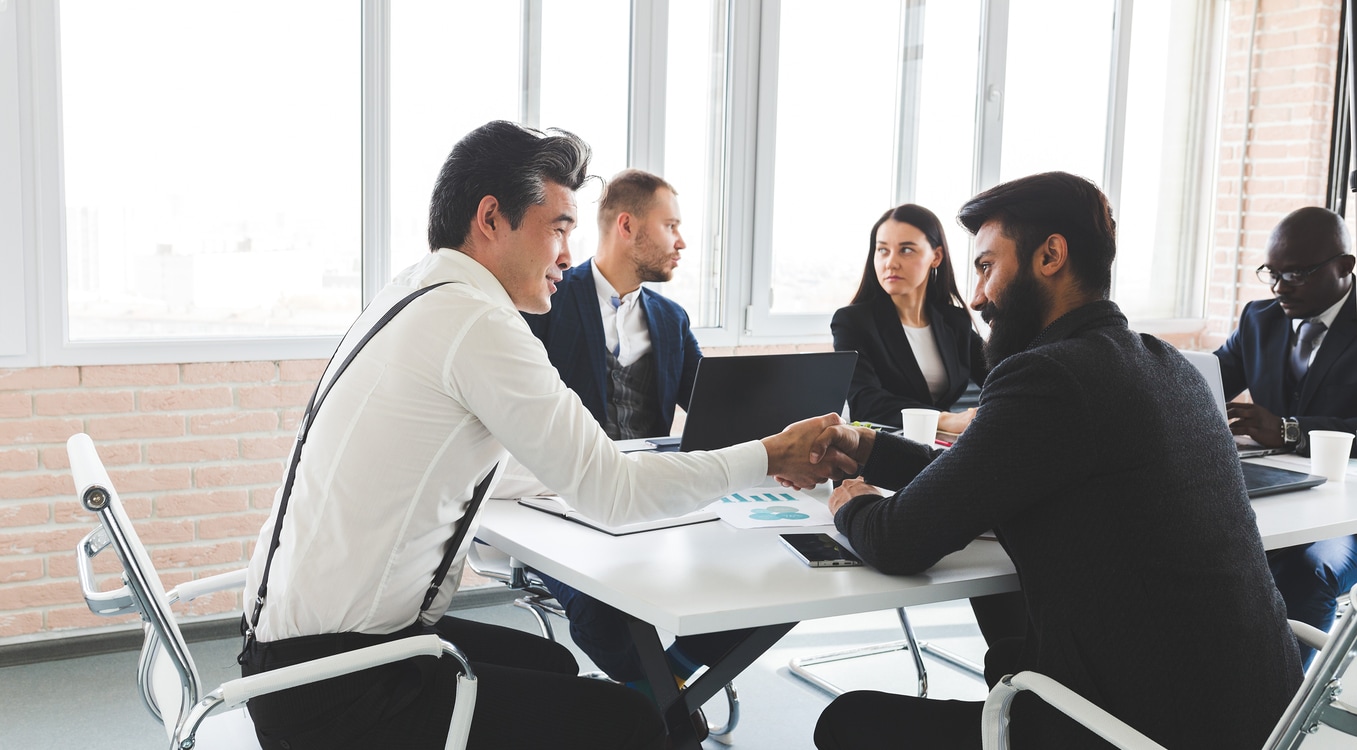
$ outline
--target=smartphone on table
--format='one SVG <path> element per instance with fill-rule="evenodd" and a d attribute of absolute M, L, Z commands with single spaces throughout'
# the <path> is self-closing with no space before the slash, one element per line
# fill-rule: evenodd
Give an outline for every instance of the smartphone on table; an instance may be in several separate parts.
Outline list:
<path fill-rule="evenodd" d="M 798 558 L 810 567 L 842 567 L 863 565 L 862 561 L 850 550 L 827 533 L 784 533 L 779 535 L 781 540 Z"/>

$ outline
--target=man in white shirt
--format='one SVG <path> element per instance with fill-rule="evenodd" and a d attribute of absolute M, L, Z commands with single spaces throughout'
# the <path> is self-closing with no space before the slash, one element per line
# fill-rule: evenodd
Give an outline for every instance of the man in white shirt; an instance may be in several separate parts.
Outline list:
<path fill-rule="evenodd" d="M 823 479 L 825 469 L 808 464 L 810 442 L 834 415 L 795 424 L 779 435 L 709 453 L 622 455 L 558 374 L 518 313 L 549 311 L 555 286 L 570 263 L 568 237 L 576 221 L 575 192 L 585 178 L 590 153 L 587 144 L 563 130 L 546 134 L 499 120 L 477 129 L 457 143 L 439 173 L 430 206 L 430 256 L 397 275 L 360 316 L 322 377 L 318 402 L 294 449 L 293 466 L 259 537 L 246 580 L 261 602 L 248 608 L 241 670 L 248 675 L 420 632 L 438 632 L 463 648 L 477 669 L 480 685 L 470 736 L 470 747 L 493 748 L 588 745 L 623 748 L 661 747 L 663 727 L 654 708 L 633 690 L 575 677 L 577 665 L 563 647 L 517 631 L 442 617 L 459 581 L 464 548 L 474 535 L 474 505 L 510 453 L 579 509 L 610 524 L 682 514 L 772 473 L 806 486 Z M 442 747 L 455 694 L 455 665 L 412 660 L 251 701 L 250 710 L 263 747 L 293 750 L 309 747 Z M 417 290 L 429 290 L 397 314 L 348 361 L 375 323 Z M 452 550 L 458 527 L 467 530 Z"/>
<path fill-rule="evenodd" d="M 1241 313 L 1239 327 L 1215 353 L 1220 360 L 1225 396 L 1234 398 L 1247 388 L 1252 402 L 1232 402 L 1227 405 L 1233 433 L 1249 436 L 1264 446 L 1291 449 L 1308 456 L 1308 435 L 1314 430 L 1357 431 L 1357 303 L 1352 292 L 1356 258 L 1351 251 L 1347 229 L 1341 216 L 1321 207 L 1303 207 L 1285 216 L 1269 237 L 1265 264 L 1257 269 L 1258 278 L 1271 287 L 1274 298 L 1249 302 Z M 1347 592 L 1357 581 L 1357 537 L 1347 536 L 1269 552 L 1269 565 L 1287 606 L 1287 616 L 1327 631 L 1334 620 L 1337 596 Z M 1307 662 L 1313 650 L 1301 649 Z"/>

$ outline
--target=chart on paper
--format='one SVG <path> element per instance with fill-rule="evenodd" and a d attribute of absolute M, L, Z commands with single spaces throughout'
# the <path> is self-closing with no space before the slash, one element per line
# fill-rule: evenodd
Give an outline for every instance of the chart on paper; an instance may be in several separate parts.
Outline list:
<path fill-rule="evenodd" d="M 727 524 L 740 528 L 820 526 L 833 524 L 833 518 L 824 504 L 808 494 L 794 490 L 788 490 L 759 488 L 745 491 L 731 493 L 718 499 L 708 506 L 707 510 L 716 512 Z"/>

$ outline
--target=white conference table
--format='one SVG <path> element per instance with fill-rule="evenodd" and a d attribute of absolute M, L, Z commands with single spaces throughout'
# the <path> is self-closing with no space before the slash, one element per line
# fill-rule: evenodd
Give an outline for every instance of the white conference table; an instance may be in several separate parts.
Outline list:
<path fill-rule="evenodd" d="M 714 521 L 617 537 L 505 500 L 493 500 L 483 506 L 477 537 L 524 563 L 630 615 L 643 665 L 655 675 L 656 696 L 677 747 L 699 747 L 687 717 L 800 621 L 974 597 L 1016 590 L 1019 582 L 1012 564 L 998 542 L 980 539 L 945 558 L 924 574 L 892 577 L 866 567 L 813 569 L 799 562 L 777 539 L 780 532 L 833 531 L 832 527 L 739 529 Z M 1265 548 L 1272 549 L 1357 533 L 1357 462 L 1350 462 L 1350 481 L 1259 498 L 1252 502 Z M 657 678 L 669 674 L 656 628 L 678 636 L 752 628 L 750 637 L 681 692 L 665 688 L 673 682 Z M 1249 460 L 1298 471 L 1308 471 L 1308 460 L 1290 455 Z M 825 488 L 815 494 L 828 497 Z"/>

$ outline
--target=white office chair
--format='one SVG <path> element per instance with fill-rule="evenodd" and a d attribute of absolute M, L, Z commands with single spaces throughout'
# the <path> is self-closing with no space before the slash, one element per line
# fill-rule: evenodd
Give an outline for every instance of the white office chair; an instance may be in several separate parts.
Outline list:
<path fill-rule="evenodd" d="M 514 606 L 527 610 L 533 615 L 543 636 L 551 641 L 556 639 L 548 614 L 567 620 L 568 615 L 539 578 L 518 560 L 476 538 L 468 551 L 466 562 L 477 574 L 523 592 L 514 602 Z M 727 683 L 724 688 L 728 708 L 727 721 L 722 725 L 708 725 L 709 737 L 722 744 L 732 744 L 732 734 L 740 719 L 740 707 L 738 693 L 733 683 Z M 609 679 L 604 672 L 594 671 L 584 673 L 580 676 L 597 679 Z"/>
<path fill-rule="evenodd" d="M 76 434 L 67 444 L 77 494 L 85 508 L 97 514 L 101 524 L 80 542 L 76 551 L 79 578 L 88 607 L 97 615 L 111 616 L 137 612 L 142 618 L 145 638 L 138 667 L 138 683 L 146 708 L 164 725 L 171 750 L 260 747 L 244 705 L 254 697 L 416 656 L 451 656 L 462 668 L 446 748 L 464 748 L 475 702 L 477 682 L 468 660 L 454 645 L 434 635 L 415 636 L 230 681 L 203 696 L 199 675 L 170 606 L 212 592 L 243 586 L 245 574 L 242 570 L 188 582 L 166 593 L 87 434 Z M 91 559 L 110 545 L 123 565 L 122 587 L 101 592 L 96 584 Z"/>
<path fill-rule="evenodd" d="M 1327 635 L 1311 626 L 1291 620 L 1293 630 L 1301 641 L 1319 650 L 1300 687 L 1264 745 L 1262 750 L 1293 750 L 1324 725 L 1344 734 L 1357 737 L 1357 715 L 1353 708 L 1337 701 L 1343 675 L 1357 654 L 1357 617 L 1346 617 Z M 1035 672 L 1022 672 L 1004 677 L 990 692 L 983 710 L 982 729 L 984 750 L 1004 750 L 1009 746 L 1008 727 L 1011 704 L 1017 693 L 1026 690 L 1039 696 L 1048 703 L 1115 746 L 1124 750 L 1164 750 L 1160 745 L 1055 680 Z M 1347 599 L 1357 604 L 1357 587 L 1353 588 Z"/>

